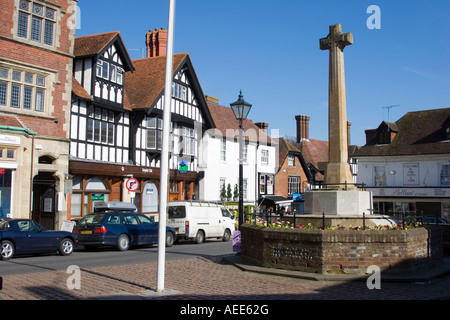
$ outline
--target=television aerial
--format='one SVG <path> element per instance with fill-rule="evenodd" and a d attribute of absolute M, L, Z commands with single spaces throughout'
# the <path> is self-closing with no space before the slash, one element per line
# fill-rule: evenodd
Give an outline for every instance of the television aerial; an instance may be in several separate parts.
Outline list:
<path fill-rule="evenodd" d="M 387 120 L 389 123 L 390 119 L 389 120 L 390 113 L 390 109 L 395 108 L 393 107 L 398 107 L 401 105 L 394 105 L 390 106 L 386 106 L 381 108 L 389 110 L 388 111 L 388 120 Z"/>

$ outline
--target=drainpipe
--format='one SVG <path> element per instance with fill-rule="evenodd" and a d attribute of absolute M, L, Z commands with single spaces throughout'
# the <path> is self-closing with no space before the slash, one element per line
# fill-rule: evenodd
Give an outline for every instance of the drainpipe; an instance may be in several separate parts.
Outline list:
<path fill-rule="evenodd" d="M 32 145 L 31 154 L 30 177 L 30 188 L 29 207 L 29 218 L 31 221 L 32 217 L 33 199 L 33 181 L 34 161 L 34 157 L 35 139 L 35 135 L 32 135 Z"/>

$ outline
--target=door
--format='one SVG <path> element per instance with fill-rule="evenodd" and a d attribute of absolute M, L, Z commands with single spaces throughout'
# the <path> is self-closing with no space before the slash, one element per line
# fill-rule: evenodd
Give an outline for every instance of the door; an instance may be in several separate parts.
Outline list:
<path fill-rule="evenodd" d="M 139 214 L 138 217 L 141 223 L 140 228 L 142 229 L 141 236 L 141 243 L 144 244 L 150 244 L 157 243 L 158 241 L 158 227 L 153 220 L 146 216 L 142 214 Z"/>
<path fill-rule="evenodd" d="M 29 252 L 44 252 L 51 251 L 57 247 L 56 238 L 49 232 L 42 230 L 41 226 L 35 222 L 30 220 L 21 220 L 17 222 L 22 238 L 21 236 L 22 241 L 21 245 Z"/>
<path fill-rule="evenodd" d="M 142 212 L 146 213 L 157 212 L 158 212 L 158 202 L 159 200 L 158 191 L 157 187 L 155 183 L 151 181 L 150 181 L 146 183 L 145 184 L 142 191 Z"/>
<path fill-rule="evenodd" d="M 137 218 L 135 214 L 130 213 L 126 213 L 124 214 L 123 215 L 123 223 L 127 230 L 128 230 L 128 234 L 130 238 L 130 244 L 136 245 L 141 243 L 143 241 L 143 237 L 140 226 L 140 222 Z"/>

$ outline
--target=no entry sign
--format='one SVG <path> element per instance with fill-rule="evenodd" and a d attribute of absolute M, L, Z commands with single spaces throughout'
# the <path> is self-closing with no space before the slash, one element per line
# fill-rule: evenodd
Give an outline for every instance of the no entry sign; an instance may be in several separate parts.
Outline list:
<path fill-rule="evenodd" d="M 137 179 L 135 178 L 131 178 L 126 181 L 126 187 L 130 192 L 134 192 L 138 190 L 139 186 L 139 183 Z"/>

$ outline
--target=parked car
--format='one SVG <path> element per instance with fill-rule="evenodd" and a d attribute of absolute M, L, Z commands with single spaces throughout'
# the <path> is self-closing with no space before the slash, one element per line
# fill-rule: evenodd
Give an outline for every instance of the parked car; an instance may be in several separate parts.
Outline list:
<path fill-rule="evenodd" d="M 159 224 L 154 222 L 154 220 L 142 214 L 133 212 L 112 211 L 106 212 L 96 212 L 83 217 L 75 226 L 73 232 L 76 236 L 79 245 L 83 245 L 86 249 L 97 248 L 103 246 L 114 246 L 121 251 L 126 251 L 131 246 L 154 244 L 158 244 L 158 234 Z M 166 241 L 165 246 L 170 247 L 174 243 L 176 234 L 174 229 L 170 227 L 166 227 Z"/>
<path fill-rule="evenodd" d="M 62 255 L 66 256 L 72 253 L 76 245 L 76 239 L 72 233 L 64 231 L 49 231 L 34 221 L 29 219 L 8 219 L 0 222 L 0 260 L 6 260 L 10 259 L 17 254 L 46 253 L 58 252 Z"/>
<path fill-rule="evenodd" d="M 450 224 L 450 221 L 447 220 L 443 218 L 435 216 L 426 216 L 428 217 L 419 218 L 419 221 L 425 224 Z"/>
<path fill-rule="evenodd" d="M 215 203 L 196 201 L 175 201 L 169 202 L 168 209 L 167 225 L 173 227 L 177 233 L 178 239 L 191 239 L 199 244 L 208 238 L 222 238 L 223 241 L 229 241 L 235 229 L 235 223 L 233 215 L 223 206 Z"/>

